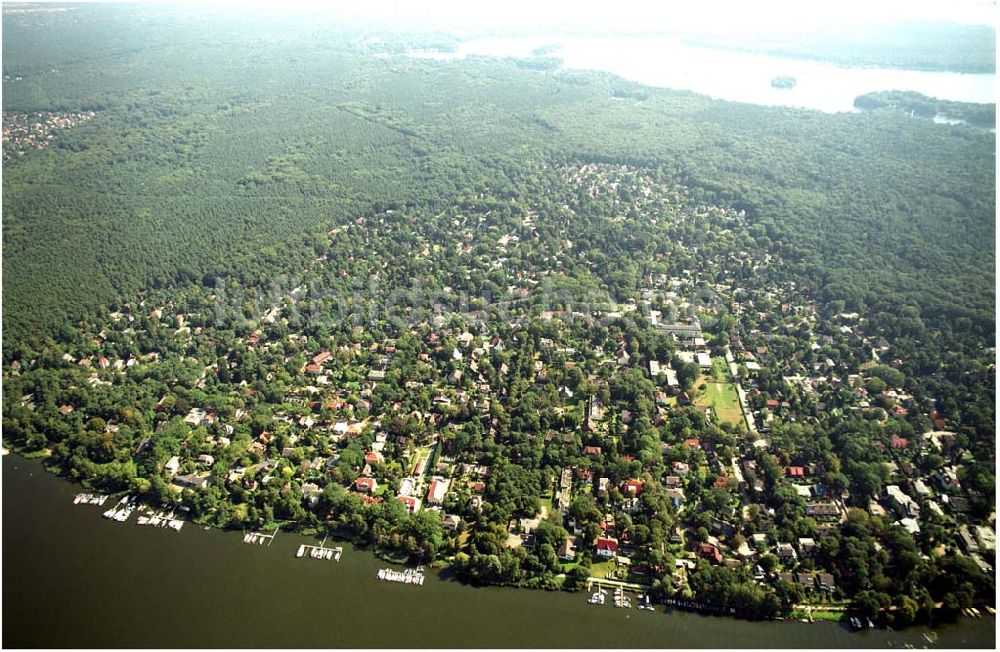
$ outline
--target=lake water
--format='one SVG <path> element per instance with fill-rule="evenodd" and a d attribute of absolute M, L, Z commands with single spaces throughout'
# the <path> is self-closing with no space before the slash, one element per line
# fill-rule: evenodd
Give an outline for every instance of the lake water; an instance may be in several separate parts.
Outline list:
<path fill-rule="evenodd" d="M 663 611 L 651 612 L 586 604 L 587 595 L 510 589 L 474 588 L 430 574 L 423 587 L 377 582 L 377 569 L 387 566 L 369 553 L 348 546 L 340 563 L 294 557 L 299 544 L 315 542 L 280 532 L 270 547 L 244 545 L 240 533 L 205 530 L 187 522 L 181 532 L 143 527 L 113 522 L 99 517 L 104 508 L 71 504 L 79 487 L 46 473 L 39 463 L 12 455 L 3 458 L 3 647 L 614 647 L 618 648 L 675 647 L 927 647 L 920 627 L 900 632 L 869 630 L 856 633 L 829 623 L 757 622 Z M 966 620 L 937 629 L 937 647 L 993 647 L 995 635 L 994 618 Z"/>
<path fill-rule="evenodd" d="M 995 103 L 995 74 L 969 74 L 891 69 L 843 67 L 826 63 L 694 46 L 675 39 L 662 37 L 590 37 L 538 36 L 481 39 L 462 42 L 456 52 L 410 52 L 409 56 L 445 60 L 461 59 L 471 55 L 527 57 L 537 46 L 558 45 L 546 55 L 562 59 L 565 68 L 606 71 L 646 85 L 693 91 L 718 99 L 765 105 L 809 108 L 831 113 L 852 111 L 855 97 L 869 92 L 891 90 L 908 90 L 947 100 L 982 103 Z M 798 82 L 793 89 L 775 89 L 770 83 L 777 76 L 794 76 Z"/>

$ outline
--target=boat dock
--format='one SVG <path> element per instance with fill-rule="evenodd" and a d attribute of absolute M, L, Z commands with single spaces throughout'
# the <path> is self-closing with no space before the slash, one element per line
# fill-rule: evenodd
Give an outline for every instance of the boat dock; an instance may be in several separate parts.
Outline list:
<path fill-rule="evenodd" d="M 397 571 L 390 569 L 383 569 L 378 571 L 377 578 L 382 581 L 387 581 L 408 584 L 422 585 L 425 579 L 422 566 L 415 569 L 407 569 L 403 571 Z"/>
<path fill-rule="evenodd" d="M 596 604 L 601 605 L 605 604 L 605 601 L 607 592 L 604 588 L 599 588 L 598 592 L 593 593 L 591 597 L 588 601 L 591 604 Z"/>
<path fill-rule="evenodd" d="M 632 608 L 633 604 L 631 596 L 626 593 L 625 587 L 621 586 L 617 586 L 614 591 L 613 596 L 613 603 L 616 608 Z M 644 610 L 655 611 L 649 593 L 640 593 L 637 597 L 635 607 L 640 610 Z M 597 589 L 588 600 L 588 604 L 602 605 L 606 604 L 606 597 L 608 594 L 608 590 L 598 585 Z"/>
<path fill-rule="evenodd" d="M 178 532 L 180 531 L 184 523 L 182 519 L 176 519 L 173 510 L 168 513 L 165 511 L 153 511 L 149 514 L 140 514 L 137 520 L 137 525 L 142 525 L 156 527 L 168 527 Z M 143 512 L 149 509 L 141 506 L 138 511 Z"/>
<path fill-rule="evenodd" d="M 667 598 L 665 603 L 676 608 L 680 608 L 697 611 L 704 611 L 720 613 L 736 614 L 736 609 L 732 607 L 722 607 L 696 601 L 685 600 L 673 598 Z"/>
<path fill-rule="evenodd" d="M 267 534 L 256 532 L 245 533 L 243 539 L 243 543 L 262 545 L 266 544 L 269 546 L 276 536 L 278 530 L 276 527 L 275 533 Z"/>
<path fill-rule="evenodd" d="M 639 597 L 635 606 L 641 610 L 654 610 L 646 591 L 648 587 L 638 584 L 592 577 L 587 579 L 587 590 L 591 592 L 595 587 L 597 590 L 588 601 L 591 604 L 605 605 L 606 589 L 614 589 L 614 606 L 620 608 L 632 608 L 633 604 L 630 596 L 625 591 L 637 593 Z"/>
<path fill-rule="evenodd" d="M 324 547 L 326 539 L 324 538 L 323 542 L 318 546 L 304 544 L 300 545 L 296 555 L 297 558 L 308 556 L 309 558 L 316 559 L 339 561 L 343 553 L 343 547 L 328 548 Z"/>
<path fill-rule="evenodd" d="M 631 608 L 632 604 L 630 598 L 626 596 L 623 588 L 619 586 L 614 593 L 614 606 L 620 608 Z"/>
<path fill-rule="evenodd" d="M 120 522 L 125 522 L 136 508 L 138 503 L 136 498 L 126 495 L 114 506 L 103 513 L 103 517 Z"/>
<path fill-rule="evenodd" d="M 108 497 L 107 495 L 87 493 L 78 493 L 74 499 L 74 504 L 81 504 L 102 506 L 107 501 Z"/>

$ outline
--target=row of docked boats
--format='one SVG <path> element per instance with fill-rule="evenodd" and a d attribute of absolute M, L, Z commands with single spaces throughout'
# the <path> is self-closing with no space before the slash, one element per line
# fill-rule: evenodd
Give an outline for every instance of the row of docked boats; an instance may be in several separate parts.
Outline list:
<path fill-rule="evenodd" d="M 378 571 L 377 578 L 382 581 L 388 581 L 408 584 L 423 585 L 424 581 L 423 567 L 418 567 L 418 569 L 407 569 L 403 571 L 397 571 L 390 569 L 382 569 Z"/>
<path fill-rule="evenodd" d="M 103 517 L 120 522 L 125 522 L 136 508 L 138 504 L 137 498 L 126 495 L 114 506 L 103 513 Z"/>
<path fill-rule="evenodd" d="M 300 558 L 306 556 L 307 552 L 309 557 L 315 559 L 339 561 L 344 549 L 340 547 L 332 548 L 310 546 L 303 544 L 299 548 L 295 557 Z"/>
<path fill-rule="evenodd" d="M 100 494 L 86 493 L 78 493 L 73 500 L 74 504 L 78 504 L 102 506 L 107 500 L 109 496 Z"/>
<path fill-rule="evenodd" d="M 167 527 L 179 532 L 183 525 L 184 521 L 174 518 L 174 511 L 168 512 L 153 512 L 148 515 L 140 515 L 137 520 L 137 524 L 140 525 L 155 527 Z"/>
<path fill-rule="evenodd" d="M 623 588 L 619 587 L 615 591 L 613 598 L 614 605 L 619 608 L 631 608 L 633 605 L 630 597 L 625 593 Z M 605 589 L 599 588 L 597 592 L 593 593 L 588 600 L 588 604 L 604 605 L 606 602 L 606 597 L 608 593 Z M 640 610 L 647 610 L 651 611 L 655 610 L 648 594 L 644 594 L 635 606 Z"/>
<path fill-rule="evenodd" d="M 250 533 L 246 533 L 243 538 L 243 542 L 249 544 L 254 544 L 263 545 L 269 540 L 270 536 L 252 532 Z"/>
<path fill-rule="evenodd" d="M 588 601 L 591 604 L 596 604 L 601 605 L 605 604 L 606 594 L 608 593 L 604 589 L 600 589 L 599 591 L 593 594 Z"/>
<path fill-rule="evenodd" d="M 665 604 L 681 608 L 703 611 L 709 611 L 713 612 L 735 614 L 737 610 L 733 607 L 720 607 L 700 602 L 671 598 L 665 599 Z"/>
<path fill-rule="evenodd" d="M 861 617 L 853 616 L 849 618 L 850 625 L 856 629 L 873 628 L 874 624 L 870 618 L 865 618 L 863 621 Z"/>

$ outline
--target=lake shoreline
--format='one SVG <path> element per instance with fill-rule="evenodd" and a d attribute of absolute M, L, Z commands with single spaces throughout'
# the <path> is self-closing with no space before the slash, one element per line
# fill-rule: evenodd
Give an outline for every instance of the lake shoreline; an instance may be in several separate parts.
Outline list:
<path fill-rule="evenodd" d="M 409 50 L 403 57 L 455 62 L 478 56 L 534 60 L 537 49 L 545 48 L 544 57 L 562 60 L 562 65 L 554 72 L 596 71 L 614 74 L 626 80 L 653 87 L 698 93 L 716 100 L 816 110 L 826 113 L 852 113 L 854 98 L 867 93 L 894 90 L 910 90 L 943 100 L 973 103 L 994 103 L 995 72 L 984 73 L 841 65 L 820 59 L 798 58 L 763 52 L 753 52 L 693 44 L 675 37 L 564 36 L 539 34 L 532 36 L 497 36 L 462 40 L 453 51 Z M 773 88 L 770 81 L 782 75 L 797 78 L 796 88 Z M 664 61 L 684 62 L 681 66 L 653 65 Z"/>
<path fill-rule="evenodd" d="M 832 628 L 817 628 L 821 631 L 834 631 L 839 634 L 858 637 L 876 633 L 887 635 L 919 636 L 923 633 L 933 636 L 943 628 L 961 627 L 963 622 L 977 622 L 971 619 L 961 619 L 954 623 L 940 623 L 931 628 L 921 625 L 915 625 L 903 630 L 890 630 L 882 629 L 854 631 L 844 622 L 833 622 L 819 617 L 811 624 L 797 618 L 782 618 L 771 621 L 745 619 L 716 611 L 687 609 L 676 605 L 670 606 L 658 601 L 656 610 L 666 617 L 683 617 L 712 618 L 710 622 L 719 623 L 723 618 L 727 625 L 744 626 L 798 627 L 805 624 L 815 625 L 821 623 L 837 626 Z M 459 579 L 450 565 L 443 565 L 439 563 L 428 564 L 428 580 L 432 575 L 436 581 L 429 582 L 428 586 L 440 585 L 458 588 L 463 591 L 510 592 L 517 596 L 531 594 L 533 599 L 539 595 L 562 596 L 584 603 L 585 592 L 545 587 L 530 587 L 514 585 L 478 585 Z M 26 470 L 33 466 L 46 477 L 37 479 L 41 483 L 64 482 L 63 489 L 49 493 L 48 499 L 60 499 L 56 494 L 65 493 L 67 497 L 86 487 L 68 478 L 51 472 L 40 459 L 29 459 L 14 450 L 3 466 L 23 461 Z M 74 507 L 70 498 L 66 508 L 93 520 L 94 527 L 102 528 L 102 535 L 111 536 L 123 532 L 136 532 L 140 542 L 152 541 L 155 535 L 146 528 L 124 528 L 119 524 L 100 518 L 100 508 L 85 513 L 81 507 Z M 367 567 L 384 567 L 386 561 L 370 546 L 359 546 L 349 539 L 329 537 L 346 546 L 345 553 Z M 198 535 L 205 535 L 210 531 L 224 538 L 225 546 L 253 550 L 258 546 L 232 546 L 238 542 L 237 531 L 199 524 L 195 521 L 188 522 L 201 527 L 192 528 Z M 306 535 L 294 530 L 281 530 L 279 534 L 290 535 L 298 539 L 313 539 L 312 535 Z M 381 586 L 373 572 L 360 579 L 376 586 Z M 299 564 L 315 568 L 327 564 L 317 564 L 310 560 L 299 560 Z M 178 536 L 185 536 L 185 533 L 164 534 L 167 540 L 176 542 Z M 615 609 L 628 617 L 635 609 Z M 410 591 L 422 592 L 426 587 L 405 587 Z M 7 556 L 7 537 L 5 533 L 4 540 L 4 551 Z M 991 625 L 995 630 L 995 618 L 987 617 Z M 289 561 L 285 559 L 279 564 L 274 564 L 275 569 Z M 294 551 L 288 555 L 294 564 Z M 5 515 L 8 505 L 5 499 L 4 503 Z M 7 578 L 5 570 L 4 580 L 6 588 Z M 822 607 L 817 605 L 817 611 L 822 611 Z M 29 477 L 34 473 L 29 469 Z M 544 588 L 547 590 L 528 590 Z M 810 630 L 818 629 L 810 626 Z M 330 564 L 334 567 L 340 564 Z"/>

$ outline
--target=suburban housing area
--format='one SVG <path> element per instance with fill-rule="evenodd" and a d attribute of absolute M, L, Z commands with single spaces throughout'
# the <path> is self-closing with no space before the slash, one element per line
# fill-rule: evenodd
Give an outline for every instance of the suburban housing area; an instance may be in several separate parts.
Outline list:
<path fill-rule="evenodd" d="M 237 278 L 155 292 L 68 327 L 44 348 L 19 347 L 4 362 L 4 438 L 45 456 L 103 491 L 132 491 L 154 502 L 184 506 L 196 521 L 227 527 L 286 527 L 350 538 L 392 559 L 451 565 L 463 579 L 483 583 L 580 589 L 595 581 L 617 581 L 675 601 L 752 617 L 776 617 L 809 610 L 903 624 L 939 610 L 958 612 L 990 599 L 995 551 L 992 475 L 953 396 L 942 401 L 910 372 L 921 354 L 910 336 L 920 326 L 905 309 L 892 324 L 824 299 L 783 271 L 742 211 L 701 201 L 653 171 L 621 163 L 552 164 L 542 179 L 551 200 L 543 207 L 524 196 L 500 203 L 484 193 L 441 211 L 389 209 L 339 222 L 305 252 L 287 285 L 248 284 Z M 369 293 L 349 314 L 336 310 L 359 272 Z M 390 288 L 411 287 L 412 278 L 427 285 L 380 314 Z M 596 245 L 631 250 L 633 263 L 619 271 Z M 614 215 L 610 234 L 597 225 Z"/>

